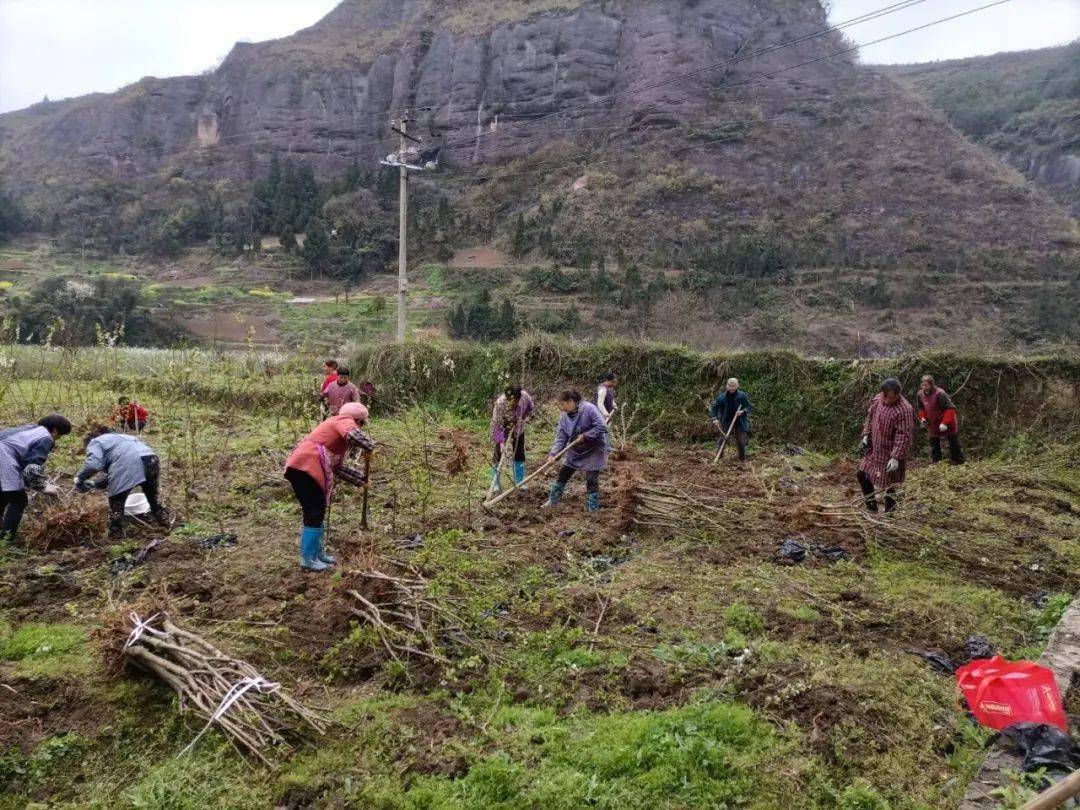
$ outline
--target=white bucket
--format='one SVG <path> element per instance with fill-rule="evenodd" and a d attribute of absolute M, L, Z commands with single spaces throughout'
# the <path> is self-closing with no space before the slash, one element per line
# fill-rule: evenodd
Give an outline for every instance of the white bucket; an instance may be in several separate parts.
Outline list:
<path fill-rule="evenodd" d="M 125 503 L 125 514 L 129 516 L 138 516 L 147 514 L 151 511 L 149 503 L 145 495 L 141 493 L 133 493 L 128 496 Z"/>

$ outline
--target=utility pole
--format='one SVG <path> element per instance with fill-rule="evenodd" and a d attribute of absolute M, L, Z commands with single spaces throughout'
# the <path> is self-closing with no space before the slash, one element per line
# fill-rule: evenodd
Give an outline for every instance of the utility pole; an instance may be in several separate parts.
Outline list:
<path fill-rule="evenodd" d="M 390 126 L 400 137 L 398 151 L 380 162 L 382 166 L 397 167 L 399 172 L 399 270 L 398 285 L 397 342 L 401 343 L 406 339 L 407 325 L 406 311 L 408 287 L 407 270 L 407 234 L 408 172 L 436 169 L 441 148 L 421 151 L 415 148 L 411 151 L 417 158 L 415 165 L 408 164 L 410 154 L 407 142 L 422 143 L 420 139 L 408 134 L 409 115 L 407 109 L 396 126 Z"/>
<path fill-rule="evenodd" d="M 408 113 L 406 112 L 400 121 L 399 134 L 399 149 L 398 154 L 399 164 L 399 252 L 397 328 L 396 338 L 398 343 L 405 342 L 407 329 L 406 314 L 408 283 L 407 276 L 407 215 L 408 171 L 406 167 L 406 160 Z"/>

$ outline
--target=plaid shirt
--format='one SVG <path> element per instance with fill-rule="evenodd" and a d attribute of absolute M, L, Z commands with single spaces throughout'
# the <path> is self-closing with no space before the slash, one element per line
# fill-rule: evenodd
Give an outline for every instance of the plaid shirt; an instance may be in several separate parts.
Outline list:
<path fill-rule="evenodd" d="M 914 410 L 908 401 L 902 396 L 891 406 L 884 403 L 882 394 L 878 394 L 871 402 L 863 427 L 863 435 L 870 436 L 870 447 L 859 467 L 877 488 L 898 484 L 904 480 L 908 453 L 913 436 Z M 901 465 L 894 473 L 887 473 L 885 468 L 889 460 L 895 458 Z"/>
<path fill-rule="evenodd" d="M 343 481 L 356 486 L 363 486 L 366 480 L 363 470 L 342 463 L 335 472 L 336 477 Z M 359 449 L 368 453 L 374 449 L 375 443 L 367 434 L 357 428 L 351 431 L 346 435 L 350 450 Z"/>

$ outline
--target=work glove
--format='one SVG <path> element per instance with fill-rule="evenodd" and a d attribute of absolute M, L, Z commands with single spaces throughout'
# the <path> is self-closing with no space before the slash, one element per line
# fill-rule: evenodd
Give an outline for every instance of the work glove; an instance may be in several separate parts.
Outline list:
<path fill-rule="evenodd" d="M 948 425 L 942 422 L 939 426 L 939 432 L 943 433 L 947 433 L 948 431 Z"/>
<path fill-rule="evenodd" d="M 864 448 L 869 448 L 870 444 L 870 439 L 869 435 L 863 435 L 861 442 L 861 446 Z"/>
<path fill-rule="evenodd" d="M 87 480 L 76 476 L 74 480 L 74 487 L 77 492 L 82 493 L 86 493 L 90 491 L 92 487 Z"/>
<path fill-rule="evenodd" d="M 715 429 L 719 431 L 723 429 L 720 422 L 721 421 L 713 419 L 715 420 L 711 420 L 711 424 L 713 425 Z"/>
<path fill-rule="evenodd" d="M 52 496 L 58 496 L 61 491 L 59 487 L 55 484 L 49 483 L 44 486 L 42 490 L 44 494 Z"/>
<path fill-rule="evenodd" d="M 896 472 L 899 468 L 899 462 L 896 458 L 891 458 L 887 463 L 885 468 L 887 473 L 891 473 Z"/>
<path fill-rule="evenodd" d="M 927 427 L 928 423 L 927 419 L 923 418 L 920 418 L 920 425 L 923 429 Z"/>

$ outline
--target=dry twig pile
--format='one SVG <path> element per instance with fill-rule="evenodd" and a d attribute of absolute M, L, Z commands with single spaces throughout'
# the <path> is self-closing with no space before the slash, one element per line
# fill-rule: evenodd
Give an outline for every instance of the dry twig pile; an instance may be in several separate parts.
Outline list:
<path fill-rule="evenodd" d="M 47 496 L 35 497 L 35 509 L 23 532 L 27 547 L 40 551 L 48 551 L 52 549 L 100 544 L 105 539 L 107 524 L 107 506 L 100 497 L 62 495 L 58 498 Z"/>
<path fill-rule="evenodd" d="M 466 632 L 467 623 L 457 611 L 462 607 L 453 597 L 441 593 L 437 598 L 431 594 L 429 584 L 421 572 L 410 566 L 404 566 L 397 576 L 373 568 L 356 572 L 357 586 L 344 591 L 350 600 L 350 612 L 374 629 L 381 644 L 392 659 L 401 662 L 417 657 L 440 664 L 448 664 L 447 648 L 452 647 L 465 648 L 475 653 L 486 654 L 480 644 Z"/>
<path fill-rule="evenodd" d="M 688 484 L 678 485 L 660 482 L 647 482 L 634 469 L 626 468 L 621 475 L 618 499 L 620 526 L 626 532 L 638 527 L 666 529 L 680 531 L 720 531 L 732 519 L 732 514 L 720 497 L 707 487 Z"/>
<path fill-rule="evenodd" d="M 303 739 L 311 733 L 323 734 L 328 721 L 299 703 L 278 684 L 267 681 L 250 665 L 227 655 L 202 638 L 173 624 L 167 615 L 158 614 L 144 621 L 134 612 L 130 617 L 133 627 L 123 648 L 124 659 L 149 671 L 169 685 L 179 696 L 181 712 L 188 711 L 206 720 L 206 725 L 184 751 L 188 751 L 210 726 L 215 726 L 243 753 L 247 753 L 269 765 L 274 751 L 292 751 L 292 742 Z"/>

